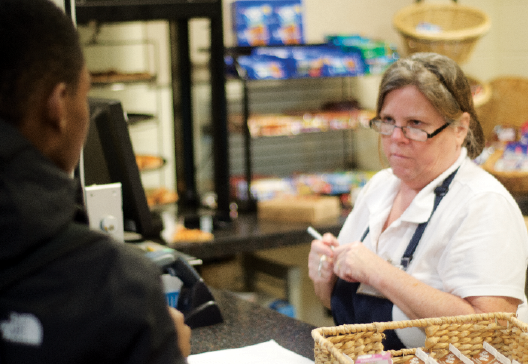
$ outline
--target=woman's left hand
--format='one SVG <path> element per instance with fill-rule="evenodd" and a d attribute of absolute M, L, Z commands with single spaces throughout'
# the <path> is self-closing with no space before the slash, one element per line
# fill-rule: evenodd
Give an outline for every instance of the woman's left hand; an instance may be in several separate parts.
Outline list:
<path fill-rule="evenodd" d="M 369 284 L 370 274 L 372 272 L 378 267 L 383 264 L 389 264 L 384 260 L 366 247 L 360 241 L 342 245 L 334 249 L 334 273 L 340 278 L 349 282 L 359 282 Z"/>

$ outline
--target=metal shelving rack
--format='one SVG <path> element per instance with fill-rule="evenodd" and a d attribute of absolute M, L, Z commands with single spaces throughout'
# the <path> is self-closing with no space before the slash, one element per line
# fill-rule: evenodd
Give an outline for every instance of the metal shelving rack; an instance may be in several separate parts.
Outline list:
<path fill-rule="evenodd" d="M 228 140 L 225 85 L 222 4 L 221 0 L 100 0 L 76 0 L 75 7 L 77 23 L 81 24 L 93 21 L 104 23 L 135 21 L 166 20 L 170 22 L 172 75 L 173 93 L 180 100 L 173 100 L 175 120 L 182 120 L 175 123 L 175 151 L 177 190 L 180 197 L 179 204 L 186 208 L 195 209 L 199 208 L 199 197 L 197 191 L 193 128 L 191 91 L 192 87 L 189 30 L 189 20 L 196 18 L 206 18 L 210 20 L 210 56 L 209 69 L 211 77 L 211 116 L 213 132 L 214 181 L 217 198 L 217 219 L 229 221 L 229 206 L 230 202 L 228 148 Z"/>

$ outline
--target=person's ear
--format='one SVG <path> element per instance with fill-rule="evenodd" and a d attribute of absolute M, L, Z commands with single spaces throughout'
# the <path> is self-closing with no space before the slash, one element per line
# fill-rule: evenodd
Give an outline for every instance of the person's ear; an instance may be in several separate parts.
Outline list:
<path fill-rule="evenodd" d="M 468 112 L 464 112 L 461 116 L 458 121 L 458 124 L 455 129 L 455 133 L 457 141 L 460 146 L 463 144 L 468 133 L 471 119 L 470 115 Z"/>
<path fill-rule="evenodd" d="M 59 130 L 63 130 L 66 126 L 67 121 L 66 118 L 66 105 L 67 89 L 66 83 L 62 82 L 57 84 L 56 84 L 48 98 L 46 104 L 46 113 L 47 119 L 53 128 Z"/>

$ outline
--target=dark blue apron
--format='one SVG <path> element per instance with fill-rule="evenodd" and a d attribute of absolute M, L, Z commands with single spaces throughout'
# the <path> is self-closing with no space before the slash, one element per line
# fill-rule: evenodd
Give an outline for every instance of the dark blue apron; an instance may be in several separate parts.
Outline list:
<path fill-rule="evenodd" d="M 355 282 L 351 283 L 338 278 L 333 290 L 331 298 L 331 305 L 333 317 L 336 325 L 349 324 L 365 324 L 375 322 L 383 322 L 392 321 L 392 312 L 393 304 L 389 299 L 356 293 L 360 283 Z M 432 212 L 428 220 L 418 225 L 408 246 L 401 260 L 402 269 L 406 270 L 413 257 L 413 255 L 425 229 L 439 203 L 448 191 L 450 184 L 458 170 L 457 169 L 443 181 L 442 185 L 435 189 L 435 200 Z M 385 337 L 383 343 L 385 350 L 399 350 L 406 347 L 398 338 L 394 330 L 384 330 Z M 361 239 L 362 242 L 369 233 L 368 226 Z"/>

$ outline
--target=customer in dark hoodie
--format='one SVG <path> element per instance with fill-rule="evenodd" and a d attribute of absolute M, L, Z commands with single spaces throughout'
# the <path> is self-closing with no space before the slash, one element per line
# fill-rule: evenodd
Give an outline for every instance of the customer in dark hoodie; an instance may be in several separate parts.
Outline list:
<path fill-rule="evenodd" d="M 0 363 L 76 363 L 185 363 L 190 350 L 190 329 L 184 324 L 182 314 L 167 307 L 162 290 L 158 269 L 139 253 L 105 235 L 92 231 L 79 220 L 76 201 L 77 184 L 71 176 L 77 164 L 87 131 L 89 118 L 87 100 L 90 81 L 76 30 L 70 19 L 49 0 L 1 0 L 0 13 Z"/>

